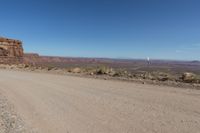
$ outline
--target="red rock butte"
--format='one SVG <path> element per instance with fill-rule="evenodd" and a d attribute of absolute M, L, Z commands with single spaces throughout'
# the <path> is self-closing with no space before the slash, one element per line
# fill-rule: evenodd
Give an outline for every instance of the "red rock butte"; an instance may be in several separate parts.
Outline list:
<path fill-rule="evenodd" d="M 18 63 L 22 62 L 23 58 L 24 52 L 23 53 L 22 41 L 11 39 L 6 38 L 2 37 L 0 37 L 0 63 Z"/>

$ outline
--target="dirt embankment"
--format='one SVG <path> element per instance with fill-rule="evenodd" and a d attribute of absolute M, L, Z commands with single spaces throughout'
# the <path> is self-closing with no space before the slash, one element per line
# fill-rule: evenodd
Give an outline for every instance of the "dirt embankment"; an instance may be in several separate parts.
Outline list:
<path fill-rule="evenodd" d="M 108 80 L 106 79 L 115 80 L 121 80 L 125 81 L 141 83 L 142 84 L 146 84 L 161 85 L 186 88 L 196 89 L 200 89 L 200 75 L 195 74 L 191 72 L 186 72 L 179 74 L 178 75 L 160 71 L 144 72 L 146 71 L 140 72 L 131 73 L 125 70 L 121 69 L 116 69 L 104 66 L 92 67 L 71 67 L 63 68 L 48 66 L 41 66 L 25 64 L 12 65 L 8 65 L 0 64 L 0 69 L 6 69 L 11 70 L 9 69 L 21 71 L 37 72 L 42 73 L 40 72 L 47 73 L 58 74 L 65 75 L 69 75 L 85 77 L 96 78 L 103 79 Z"/>

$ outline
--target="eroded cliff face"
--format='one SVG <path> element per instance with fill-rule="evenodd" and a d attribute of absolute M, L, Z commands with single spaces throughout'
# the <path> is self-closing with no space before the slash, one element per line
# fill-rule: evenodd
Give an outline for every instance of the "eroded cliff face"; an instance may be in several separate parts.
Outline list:
<path fill-rule="evenodd" d="M 23 51 L 22 42 L 18 40 L 4 38 L 0 37 L 0 56 L 15 57 L 23 57 Z"/>
<path fill-rule="evenodd" d="M 24 53 L 23 51 L 22 42 L 18 40 L 11 39 L 0 37 L 0 63 L 13 63 L 22 62 Z"/>

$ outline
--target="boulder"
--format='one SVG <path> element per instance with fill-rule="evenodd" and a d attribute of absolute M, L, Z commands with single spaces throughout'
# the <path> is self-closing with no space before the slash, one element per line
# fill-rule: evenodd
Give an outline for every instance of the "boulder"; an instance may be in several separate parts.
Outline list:
<path fill-rule="evenodd" d="M 194 73 L 184 72 L 186 73 L 183 73 L 182 77 L 181 77 L 184 82 L 191 83 L 195 82 L 195 81 L 197 77 Z"/>

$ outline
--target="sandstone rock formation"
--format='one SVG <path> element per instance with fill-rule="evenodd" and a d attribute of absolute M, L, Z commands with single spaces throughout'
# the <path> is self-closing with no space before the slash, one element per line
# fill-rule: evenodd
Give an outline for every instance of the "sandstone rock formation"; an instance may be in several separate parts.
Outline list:
<path fill-rule="evenodd" d="M 0 37 L 0 56 L 16 57 L 23 57 L 23 51 L 22 42 L 18 40 L 9 39 Z"/>
<path fill-rule="evenodd" d="M 182 76 L 182 80 L 185 82 L 189 83 L 196 82 L 194 81 L 198 78 L 197 77 L 194 73 L 185 72 Z"/>
<path fill-rule="evenodd" d="M 11 39 L 0 37 L 0 63 L 14 63 L 21 62 L 23 57 L 23 53 L 24 55 L 23 51 L 22 42 L 18 40 Z"/>

